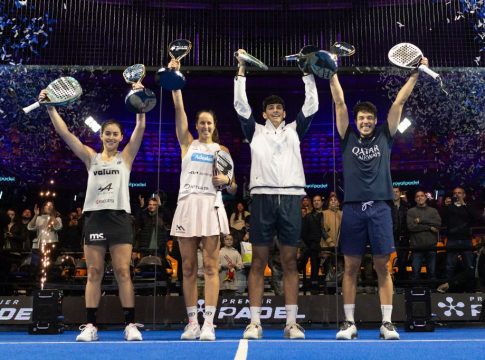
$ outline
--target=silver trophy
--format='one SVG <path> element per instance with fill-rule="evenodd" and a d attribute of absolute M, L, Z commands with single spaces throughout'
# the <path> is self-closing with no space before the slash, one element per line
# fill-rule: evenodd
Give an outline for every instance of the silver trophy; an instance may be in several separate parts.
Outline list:
<path fill-rule="evenodd" d="M 125 98 L 125 104 L 128 110 L 135 113 L 145 113 L 150 111 L 156 106 L 157 102 L 155 94 L 151 90 L 146 88 L 131 90 Z M 123 73 L 123 77 L 128 84 L 133 84 L 139 82 L 144 78 L 145 74 L 145 66 L 142 64 L 135 64 L 125 69 Z"/>
<path fill-rule="evenodd" d="M 337 42 L 332 45 L 330 51 L 320 50 L 317 46 L 311 45 L 305 46 L 296 54 L 285 56 L 283 60 L 290 61 L 297 61 L 300 69 L 306 73 L 312 73 L 320 78 L 329 79 L 337 72 L 338 68 L 337 61 L 338 57 L 351 56 L 355 53 L 355 47 L 347 43 L 341 42 Z"/>
<path fill-rule="evenodd" d="M 186 81 L 184 75 L 180 71 L 169 68 L 161 67 L 157 72 L 156 76 L 156 80 L 159 81 L 161 88 L 167 90 L 178 90 L 182 89 L 185 85 Z M 171 59 L 179 60 L 186 56 L 190 52 L 192 45 L 189 40 L 182 39 L 178 39 L 170 43 L 168 50 Z"/>

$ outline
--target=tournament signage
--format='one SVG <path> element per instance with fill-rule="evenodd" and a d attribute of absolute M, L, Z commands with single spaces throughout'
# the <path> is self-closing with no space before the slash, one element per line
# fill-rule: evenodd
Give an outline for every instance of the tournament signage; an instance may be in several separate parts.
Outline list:
<path fill-rule="evenodd" d="M 431 294 L 431 304 L 432 312 L 443 322 L 467 322 L 479 320 L 483 295 L 471 293 L 461 293 L 459 294 Z M 186 320 L 186 313 L 183 297 L 161 296 L 154 298 L 150 296 L 136 296 L 136 310 L 141 323 L 154 322 L 158 324 L 183 324 Z M 318 296 L 303 296 L 299 298 L 299 306 L 297 318 L 299 323 L 333 323 L 343 320 L 342 299 L 331 295 L 322 295 Z M 0 325 L 26 325 L 31 322 L 32 310 L 32 297 L 25 296 L 0 297 Z M 219 298 L 215 321 L 220 324 L 233 325 L 243 325 L 248 323 L 250 318 L 249 301 L 246 297 L 232 297 L 224 296 Z M 378 295 L 357 295 L 356 321 L 367 322 L 380 322 L 381 316 Z M 265 323 L 281 324 L 285 322 L 286 316 L 284 297 L 280 296 L 272 296 L 263 298 L 261 318 Z M 98 313 L 99 317 L 98 321 L 102 324 L 119 324 L 124 323 L 118 297 L 102 297 Z M 84 322 L 84 312 L 78 310 L 84 308 L 84 297 L 65 297 L 63 301 L 64 324 L 79 324 Z M 397 322 L 404 322 L 406 318 L 404 300 L 404 295 L 394 295 L 394 303 L 393 320 Z M 201 320 L 205 305 L 203 300 L 199 300 L 197 305 L 199 316 Z M 155 307 L 155 319 L 153 319 L 153 311 Z"/>

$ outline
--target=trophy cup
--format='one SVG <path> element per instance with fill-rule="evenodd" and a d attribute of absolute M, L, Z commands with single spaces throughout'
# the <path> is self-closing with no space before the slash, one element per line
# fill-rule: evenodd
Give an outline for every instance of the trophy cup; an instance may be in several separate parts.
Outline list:
<path fill-rule="evenodd" d="M 337 61 L 338 57 L 347 56 L 352 56 L 355 52 L 355 47 L 349 44 L 342 42 L 337 42 L 332 45 L 329 51 L 321 50 L 317 47 L 313 45 L 308 45 L 302 48 L 299 53 L 291 55 L 285 56 L 283 60 L 292 61 L 297 61 L 300 69 L 307 73 L 312 73 L 320 78 L 329 79 L 336 73 L 338 68 Z"/>
<path fill-rule="evenodd" d="M 263 70 L 268 70 L 268 66 L 265 64 L 260 60 L 248 53 L 239 53 L 237 50 L 235 53 L 234 51 L 234 55 L 238 60 L 240 59 L 244 61 L 248 64 L 255 66 Z"/>
<path fill-rule="evenodd" d="M 180 71 L 168 68 L 163 67 L 158 70 L 156 76 L 156 80 L 159 81 L 161 88 L 167 90 L 178 90 L 182 89 L 185 85 L 186 81 L 184 75 Z M 189 40 L 182 39 L 178 39 L 170 43 L 168 50 L 171 59 L 179 60 L 186 56 L 190 52 L 192 45 Z"/>
<path fill-rule="evenodd" d="M 127 109 L 132 112 L 137 113 L 145 113 L 151 111 L 155 107 L 157 102 L 155 94 L 151 90 L 146 88 L 131 90 L 125 98 L 125 104 Z M 128 84 L 133 84 L 140 81 L 144 78 L 145 74 L 145 66 L 142 64 L 135 64 L 125 69 L 123 73 L 123 77 Z"/>

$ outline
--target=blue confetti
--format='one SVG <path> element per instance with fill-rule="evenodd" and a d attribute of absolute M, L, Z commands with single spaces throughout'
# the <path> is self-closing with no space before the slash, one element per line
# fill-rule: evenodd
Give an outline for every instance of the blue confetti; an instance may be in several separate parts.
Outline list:
<path fill-rule="evenodd" d="M 24 64 L 29 62 L 33 55 L 40 56 L 41 54 L 40 50 L 46 47 L 48 43 L 48 36 L 53 30 L 53 26 L 57 21 L 50 18 L 48 13 L 31 18 L 18 15 L 16 9 L 23 7 L 27 7 L 27 1 L 15 1 L 15 8 L 7 8 L 5 4 L 0 4 L 0 45 L 2 49 L 0 57 L 0 63 L 13 64 Z M 35 7 L 30 5 L 31 10 L 35 12 Z"/>

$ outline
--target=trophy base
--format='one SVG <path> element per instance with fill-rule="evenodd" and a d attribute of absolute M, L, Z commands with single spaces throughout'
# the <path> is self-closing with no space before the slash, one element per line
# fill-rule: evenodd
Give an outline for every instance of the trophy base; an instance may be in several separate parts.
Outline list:
<path fill-rule="evenodd" d="M 334 55 L 324 50 L 319 50 L 321 51 L 316 52 L 309 56 L 308 62 L 313 74 L 321 78 L 329 80 L 337 71 L 337 64 L 336 59 Z"/>
<path fill-rule="evenodd" d="M 183 74 L 179 71 L 174 70 L 167 68 L 162 68 L 157 71 L 156 78 L 159 82 L 162 89 L 167 90 L 179 90 L 183 88 L 186 84 L 186 80 Z"/>
<path fill-rule="evenodd" d="M 125 103 L 126 107 L 130 112 L 137 113 L 145 113 L 150 111 L 156 106 L 157 102 L 156 95 L 150 90 L 146 88 L 143 89 L 133 90 L 129 92 L 125 99 Z"/>

